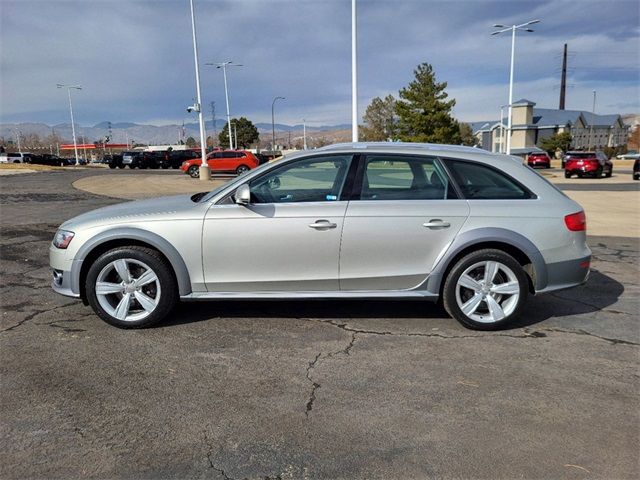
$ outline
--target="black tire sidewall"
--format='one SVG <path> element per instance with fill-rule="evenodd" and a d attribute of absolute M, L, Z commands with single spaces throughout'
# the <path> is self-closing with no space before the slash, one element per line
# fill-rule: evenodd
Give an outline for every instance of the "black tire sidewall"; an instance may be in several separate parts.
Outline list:
<path fill-rule="evenodd" d="M 151 326 L 165 318 L 178 301 L 178 290 L 176 281 L 170 266 L 155 250 L 143 247 L 131 246 L 133 247 L 121 247 L 105 252 L 89 267 L 85 282 L 85 289 L 88 302 L 98 316 L 111 325 L 121 328 L 141 328 Z M 104 310 L 99 303 L 95 291 L 95 285 L 98 274 L 107 264 L 121 258 L 128 258 L 138 260 L 148 265 L 156 274 L 160 282 L 161 294 L 160 301 L 153 312 L 146 318 L 136 321 L 123 321 L 113 317 Z"/>
<path fill-rule="evenodd" d="M 466 327 L 477 330 L 495 330 L 503 328 L 514 321 L 521 315 L 528 296 L 528 278 L 518 261 L 503 251 L 494 249 L 483 249 L 469 254 L 460 259 L 449 272 L 445 280 L 443 291 L 443 304 L 448 313 Z M 477 322 L 467 317 L 461 310 L 456 301 L 456 288 L 457 282 L 460 276 L 467 268 L 476 263 L 488 260 L 496 261 L 503 264 L 512 270 L 519 282 L 520 294 L 517 306 L 512 313 L 500 321 L 492 323 L 487 323 Z"/>

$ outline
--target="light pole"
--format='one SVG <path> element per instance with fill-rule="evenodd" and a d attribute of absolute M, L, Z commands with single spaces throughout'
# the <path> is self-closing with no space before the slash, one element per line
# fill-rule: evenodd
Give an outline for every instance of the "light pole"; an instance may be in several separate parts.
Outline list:
<path fill-rule="evenodd" d="M 75 130 L 74 119 L 72 105 L 71 93 L 71 89 L 81 90 L 83 88 L 79 85 L 71 85 L 57 84 L 57 88 L 67 88 L 68 92 L 69 105 L 70 111 L 72 131 L 73 141 L 74 145 L 75 161 L 75 165 L 78 166 L 79 164 L 76 135 Z"/>
<path fill-rule="evenodd" d="M 234 141 L 234 148 L 236 149 L 238 148 L 237 131 L 237 122 L 235 119 L 233 123 Z"/>
<path fill-rule="evenodd" d="M 500 141 L 499 152 L 497 153 L 505 153 L 504 144 L 505 139 L 503 138 L 505 137 L 504 132 L 504 122 L 503 124 L 504 115 L 503 111 L 505 107 L 509 106 L 507 105 L 501 105 L 500 108 Z"/>
<path fill-rule="evenodd" d="M 516 30 L 522 30 L 528 32 L 532 32 L 535 30 L 526 27 L 533 24 L 541 22 L 537 19 L 522 24 L 506 27 L 501 24 L 496 24 L 492 26 L 495 28 L 501 28 L 501 30 L 495 31 L 490 35 L 497 35 L 511 30 L 512 36 L 511 51 L 510 72 L 509 91 L 508 114 L 506 152 L 509 156 L 511 152 L 512 116 L 513 92 L 514 65 L 515 49 L 515 40 Z"/>
<path fill-rule="evenodd" d="M 206 157 L 206 138 L 203 112 L 201 106 L 202 105 L 201 98 L 200 82 L 199 65 L 197 44 L 195 16 L 193 0 L 190 0 L 191 19 L 194 56 L 195 69 L 197 102 L 194 106 L 197 113 L 198 111 L 199 121 L 201 152 L 201 164 L 199 170 L 199 178 L 202 180 L 210 180 L 210 171 L 207 164 Z"/>
<path fill-rule="evenodd" d="M 303 123 L 303 150 L 307 150 L 307 146 L 306 131 L 306 120 L 304 119 L 302 119 Z"/>
<path fill-rule="evenodd" d="M 276 151 L 275 150 L 275 123 L 274 108 L 275 104 L 278 99 L 282 99 L 285 100 L 285 97 L 278 96 L 273 99 L 272 104 L 272 152 Z"/>
<path fill-rule="evenodd" d="M 352 0 L 352 142 L 358 142 L 358 121 L 357 98 L 357 34 L 356 27 L 357 29 L 356 12 L 356 0 Z"/>
<path fill-rule="evenodd" d="M 229 139 L 229 149 L 233 151 L 233 141 L 231 128 L 230 117 L 230 112 L 228 91 L 226 69 L 227 66 L 233 66 L 240 67 L 244 65 L 240 64 L 235 64 L 231 61 L 225 61 L 227 62 L 215 63 L 207 63 L 206 65 L 212 66 L 216 66 L 218 69 L 222 68 L 223 72 L 225 92 L 226 106 L 227 119 Z"/>

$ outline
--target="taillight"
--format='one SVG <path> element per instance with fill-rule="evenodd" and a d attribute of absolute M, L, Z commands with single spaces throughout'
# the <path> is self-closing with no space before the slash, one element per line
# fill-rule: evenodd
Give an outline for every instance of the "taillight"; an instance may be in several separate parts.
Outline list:
<path fill-rule="evenodd" d="M 583 210 L 579 212 L 575 213 L 565 216 L 565 223 L 569 231 L 586 231 L 586 216 Z"/>

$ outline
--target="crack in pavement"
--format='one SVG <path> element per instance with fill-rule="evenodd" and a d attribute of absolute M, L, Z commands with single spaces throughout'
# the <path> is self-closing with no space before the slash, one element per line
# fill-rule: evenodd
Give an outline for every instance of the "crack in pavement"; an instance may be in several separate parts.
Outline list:
<path fill-rule="evenodd" d="M 23 324 L 39 315 L 77 304 L 77 302 L 72 302 L 65 304 L 48 309 L 38 310 L 29 314 L 23 319 L 17 323 L 11 326 L 4 329 L 0 330 L 0 333 L 2 333 L 14 330 L 23 325 Z"/>
<path fill-rule="evenodd" d="M 565 333 L 579 335 L 584 335 L 589 336 L 603 340 L 608 342 L 614 345 L 620 344 L 621 345 L 640 346 L 640 343 L 624 340 L 612 338 L 605 337 L 592 333 L 586 331 L 581 329 L 577 330 L 568 330 L 550 327 L 545 329 L 546 331 L 553 332 Z"/>
<path fill-rule="evenodd" d="M 367 330 L 354 328 L 349 326 L 345 323 L 340 323 L 334 320 L 310 319 L 305 319 L 301 318 L 301 320 L 311 321 L 329 324 L 344 331 L 351 333 L 351 339 L 348 345 L 344 349 L 323 355 L 323 352 L 317 354 L 313 361 L 309 362 L 306 372 L 306 378 L 313 385 L 306 406 L 305 417 L 309 418 L 309 412 L 312 411 L 316 397 L 316 391 L 321 388 L 321 384 L 315 381 L 311 376 L 312 370 L 314 370 L 321 358 L 331 358 L 339 354 L 343 354 L 350 355 L 350 352 L 354 345 L 358 334 L 366 335 L 389 336 L 422 337 L 448 339 L 464 339 L 485 338 L 504 337 L 520 339 L 541 338 L 547 337 L 546 332 L 564 333 L 590 336 L 610 343 L 613 345 L 631 345 L 636 346 L 640 345 L 639 343 L 624 340 L 605 337 L 582 330 L 567 330 L 555 328 L 547 328 L 533 331 L 526 329 L 523 330 L 523 334 L 516 334 L 494 333 L 482 335 L 444 335 L 440 333 L 422 333 L 400 332 Z"/>
<path fill-rule="evenodd" d="M 204 437 L 208 450 L 206 455 L 209 466 L 209 468 L 214 470 L 220 474 L 225 480 L 247 480 L 247 477 L 243 477 L 242 479 L 236 479 L 228 475 L 225 470 L 215 465 L 213 459 L 213 447 L 211 442 L 206 432 L 207 431 L 203 432 Z M 260 475 L 259 478 L 265 480 L 282 480 L 282 476 L 279 474 L 274 477 L 267 475 L 264 476 Z"/>
<path fill-rule="evenodd" d="M 359 332 L 351 332 L 351 337 L 349 342 L 345 348 L 337 351 L 328 353 L 323 355 L 323 353 L 318 353 L 313 361 L 309 362 L 306 372 L 306 378 L 312 385 L 311 394 L 310 392 L 309 398 L 306 404 L 305 417 L 309 417 L 309 412 L 312 411 L 314 403 L 316 399 L 316 391 L 322 386 L 311 378 L 311 372 L 316 366 L 321 358 L 329 359 L 341 354 L 349 356 L 351 351 L 354 346 L 356 339 L 356 334 Z M 321 322 L 325 324 L 329 322 Z"/>

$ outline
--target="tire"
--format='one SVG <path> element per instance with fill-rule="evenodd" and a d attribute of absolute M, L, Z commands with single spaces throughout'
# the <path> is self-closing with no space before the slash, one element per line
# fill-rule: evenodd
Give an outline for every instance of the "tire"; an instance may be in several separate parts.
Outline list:
<path fill-rule="evenodd" d="M 193 178 L 199 178 L 200 175 L 199 168 L 197 165 L 194 165 L 190 166 L 187 173 Z"/>
<path fill-rule="evenodd" d="M 110 164 L 108 165 L 110 169 L 115 169 L 116 167 L 116 165 L 114 164 Z"/>
<path fill-rule="evenodd" d="M 449 272 L 445 280 L 443 291 L 443 304 L 448 313 L 466 327 L 478 330 L 492 330 L 499 329 L 511 323 L 521 315 L 527 298 L 529 281 L 526 274 L 519 263 L 512 257 L 503 251 L 494 249 L 484 249 L 470 253 L 458 261 Z M 487 269 L 493 272 L 493 278 L 486 279 Z"/>
<path fill-rule="evenodd" d="M 133 170 L 133 169 L 137 168 L 132 164 L 129 164 L 129 168 Z"/>
<path fill-rule="evenodd" d="M 570 172 L 566 172 L 565 170 L 564 177 L 567 178 L 571 178 L 571 174 Z"/>
<path fill-rule="evenodd" d="M 125 165 L 118 165 L 119 170 L 120 169 L 124 169 L 125 167 Z"/>
<path fill-rule="evenodd" d="M 177 283 L 170 265 L 157 251 L 146 247 L 132 246 L 113 249 L 101 255 L 90 267 L 85 282 L 87 299 L 96 314 L 106 322 L 120 328 L 138 328 L 147 327 L 159 322 L 167 316 L 178 301 Z M 101 289 L 96 288 L 101 283 Z M 141 280 L 140 285 L 135 284 Z"/>
<path fill-rule="evenodd" d="M 249 167 L 248 167 L 245 165 L 241 165 L 236 168 L 236 174 L 239 175 L 240 175 L 249 171 Z"/>
<path fill-rule="evenodd" d="M 611 178 L 612 176 L 612 169 L 610 169 L 605 175 L 606 178 Z"/>
<path fill-rule="evenodd" d="M 601 178 L 603 173 L 603 171 L 602 167 L 600 167 L 593 173 L 594 178 Z"/>

